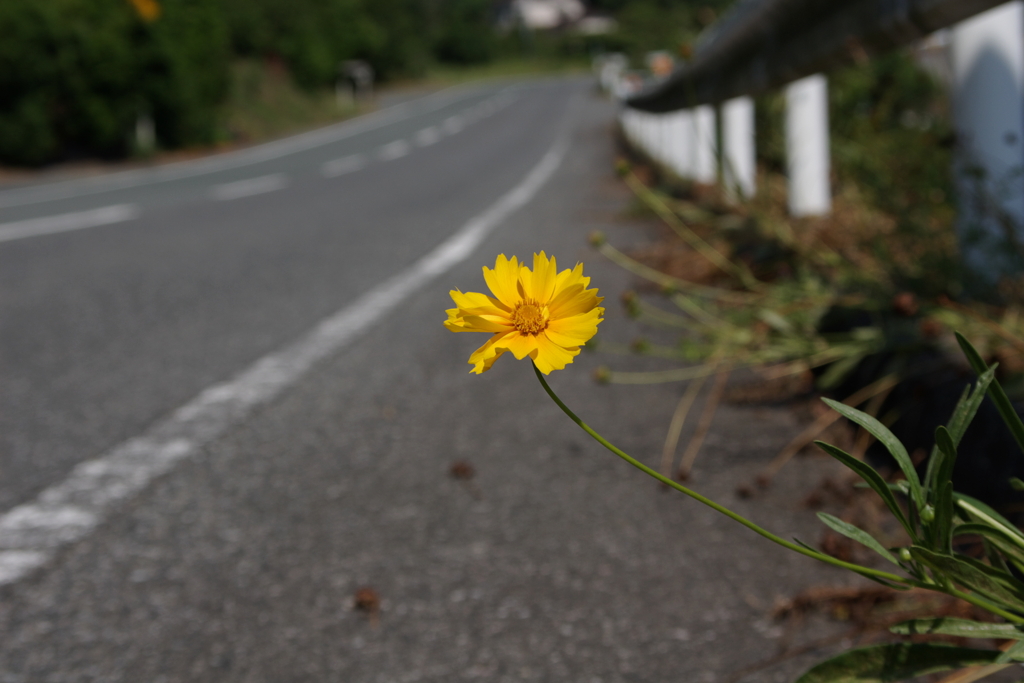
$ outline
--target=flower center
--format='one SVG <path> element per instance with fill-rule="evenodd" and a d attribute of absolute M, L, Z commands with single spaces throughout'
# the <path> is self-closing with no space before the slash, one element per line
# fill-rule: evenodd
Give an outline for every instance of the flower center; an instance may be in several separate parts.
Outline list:
<path fill-rule="evenodd" d="M 515 327 L 521 334 L 528 335 L 535 335 L 544 330 L 547 326 L 548 322 L 542 308 L 534 302 L 529 301 L 525 301 L 516 307 L 511 316 L 511 321 Z"/>

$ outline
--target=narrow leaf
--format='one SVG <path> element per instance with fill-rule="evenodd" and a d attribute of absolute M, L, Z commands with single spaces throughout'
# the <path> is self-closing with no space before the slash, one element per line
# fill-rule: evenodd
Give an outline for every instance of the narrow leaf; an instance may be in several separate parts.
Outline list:
<path fill-rule="evenodd" d="M 957 456 L 957 445 L 951 434 L 947 428 L 943 426 L 939 426 L 936 430 L 935 435 L 936 444 L 944 454 L 940 469 L 937 473 L 936 480 L 936 485 L 940 486 L 944 483 L 951 481 L 953 471 Z"/>
<path fill-rule="evenodd" d="M 1018 641 L 1005 651 L 997 658 L 996 662 L 1000 663 L 1017 662 L 1024 661 L 1024 642 Z"/>
<path fill-rule="evenodd" d="M 1007 605 L 1016 610 L 1024 610 L 1024 600 L 1004 579 L 1014 580 L 1007 575 L 997 576 L 992 573 L 998 571 L 985 566 L 985 570 L 964 558 L 936 553 L 920 546 L 914 546 L 909 549 L 912 556 L 918 561 L 962 586 L 1000 603 Z"/>
<path fill-rule="evenodd" d="M 818 512 L 817 515 L 822 522 L 837 532 L 873 550 L 889 561 L 899 566 L 898 560 L 878 541 L 866 532 L 855 526 L 827 513 L 822 512 Z"/>
<path fill-rule="evenodd" d="M 1024 549 L 1019 545 L 1021 540 L 1013 537 L 993 526 L 974 522 L 968 522 L 964 524 L 957 524 L 952 531 L 953 536 L 964 536 L 971 532 L 981 537 L 1016 565 L 1018 569 L 1024 570 Z"/>
<path fill-rule="evenodd" d="M 816 445 L 859 475 L 883 500 L 891 512 L 901 523 L 912 539 L 916 540 L 917 536 L 899 505 L 889 486 L 871 466 L 857 459 L 836 447 L 820 441 L 815 441 Z"/>
<path fill-rule="evenodd" d="M 981 405 L 988 390 L 995 377 L 995 368 L 994 366 L 980 374 L 972 392 L 967 399 L 957 405 L 947 426 L 954 443 L 958 445 Z"/>
<path fill-rule="evenodd" d="M 959 507 L 968 513 L 972 519 L 979 520 L 999 529 L 1004 532 L 1018 539 L 1018 543 L 1024 547 L 1024 534 L 1013 524 L 999 513 L 986 504 L 978 500 L 962 494 L 955 493 L 954 497 Z"/>
<path fill-rule="evenodd" d="M 850 568 L 851 571 L 867 579 L 891 589 L 901 591 L 910 590 L 911 587 L 918 584 L 914 583 L 902 584 L 882 579 L 870 573 L 858 571 L 858 569 Z M 822 551 L 806 543 L 793 536 L 793 541 L 804 548 L 815 553 L 819 553 Z"/>
<path fill-rule="evenodd" d="M 946 427 L 954 445 L 958 445 L 977 414 L 989 385 L 995 377 L 995 368 L 989 368 L 975 383 L 973 392 L 970 384 L 964 388 L 964 392 L 957 401 Z M 928 467 L 925 473 L 925 487 L 926 491 L 935 489 L 939 469 L 943 460 L 943 456 L 937 444 L 932 447 L 932 454 L 928 461 Z"/>
<path fill-rule="evenodd" d="M 893 457 L 909 482 L 912 499 L 920 510 L 925 504 L 918 475 L 906 449 L 890 430 L 875 418 L 863 412 L 839 402 L 828 399 L 823 399 L 829 406 L 848 419 L 862 427 L 883 444 Z"/>
<path fill-rule="evenodd" d="M 942 458 L 935 477 L 933 493 L 933 498 L 936 514 L 933 526 L 935 549 L 948 554 L 952 552 L 951 541 L 951 529 L 954 511 L 952 476 L 953 470 L 957 457 L 956 442 L 945 426 L 939 426 L 935 432 L 936 445 L 942 454 Z"/>
<path fill-rule="evenodd" d="M 951 481 L 940 484 L 936 500 L 936 511 L 933 526 L 936 549 L 946 554 L 952 554 L 952 528 L 954 512 L 953 493 L 953 485 Z"/>
<path fill-rule="evenodd" d="M 878 645 L 848 651 L 815 666 L 800 677 L 796 683 L 893 683 L 917 676 L 935 672 L 993 663 L 1001 653 L 996 650 L 984 650 L 954 647 L 929 643 L 900 643 L 896 644 Z"/>
<path fill-rule="evenodd" d="M 1019 447 L 1024 451 L 1024 424 L 1017 414 L 1005 392 L 997 380 L 993 380 L 988 389 L 988 394 L 992 399 L 1003 420 L 1013 435 Z M 977 351 L 960 333 L 956 332 L 956 338 L 975 372 L 981 375 L 989 369 Z"/>
<path fill-rule="evenodd" d="M 1024 627 L 1012 624 L 980 622 L 962 619 L 944 617 L 929 619 L 914 619 L 894 625 L 889 629 L 893 633 L 903 635 L 926 634 L 946 635 L 969 638 L 990 638 L 1024 640 Z"/>

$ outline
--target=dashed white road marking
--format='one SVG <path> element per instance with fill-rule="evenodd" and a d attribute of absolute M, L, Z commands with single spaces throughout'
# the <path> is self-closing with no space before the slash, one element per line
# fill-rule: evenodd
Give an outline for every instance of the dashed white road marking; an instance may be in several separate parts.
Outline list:
<path fill-rule="evenodd" d="M 14 508 L 0 516 L 0 585 L 14 583 L 49 563 L 61 547 L 87 536 L 122 504 L 142 491 L 153 479 L 170 471 L 178 462 L 196 455 L 199 449 L 300 379 L 313 365 L 341 349 L 433 279 L 468 257 L 497 225 L 534 197 L 563 161 L 569 143 L 564 133 L 520 183 L 405 271 L 389 279 L 324 320 L 299 340 L 262 358 L 230 380 L 210 387 L 140 436 L 133 438 L 98 458 L 78 464 L 65 480 L 46 489 L 33 501 Z"/>
<path fill-rule="evenodd" d="M 380 148 L 377 154 L 378 159 L 382 161 L 389 161 L 397 159 L 406 155 L 411 151 L 411 147 L 407 141 L 403 140 L 396 140 Z"/>
<path fill-rule="evenodd" d="M 56 215 L 0 224 L 0 242 L 102 226 L 136 219 L 140 214 L 139 208 L 132 204 L 120 204 L 90 210 Z"/>
<path fill-rule="evenodd" d="M 283 174 L 277 173 L 218 185 L 213 187 L 210 193 L 213 198 L 219 200 L 233 200 L 279 190 L 288 186 L 288 178 Z"/>
<path fill-rule="evenodd" d="M 364 155 L 356 154 L 325 162 L 321 168 L 321 172 L 324 177 L 330 178 L 357 171 L 363 168 L 367 165 L 367 161 Z"/>
<path fill-rule="evenodd" d="M 442 125 L 444 131 L 448 134 L 455 134 L 459 132 L 464 128 L 465 124 L 464 118 L 458 115 L 454 115 L 445 120 Z"/>
<path fill-rule="evenodd" d="M 414 137 L 415 144 L 421 147 L 425 147 L 437 143 L 441 138 L 441 134 L 437 127 L 432 126 L 418 131 Z"/>
<path fill-rule="evenodd" d="M 0 190 L 0 207 L 18 206 L 93 194 L 192 177 L 261 163 L 326 145 L 442 108 L 467 95 L 464 86 L 453 86 L 417 100 L 401 103 L 384 110 L 316 130 L 242 150 L 220 154 L 202 159 L 171 163 L 153 168 L 117 172 L 89 178 L 68 180 L 9 190 Z"/>

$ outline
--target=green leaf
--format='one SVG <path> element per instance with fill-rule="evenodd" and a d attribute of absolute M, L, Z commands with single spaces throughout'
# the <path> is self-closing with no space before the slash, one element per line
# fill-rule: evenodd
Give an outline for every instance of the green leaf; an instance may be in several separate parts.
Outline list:
<path fill-rule="evenodd" d="M 936 517 L 932 525 L 933 537 L 933 548 L 947 554 L 952 553 L 951 538 L 951 529 L 954 511 L 953 488 L 951 479 L 953 470 L 957 457 L 956 443 L 947 428 L 940 425 L 936 430 L 935 437 L 937 448 L 942 455 L 933 484 L 933 499 L 936 512 Z"/>
<path fill-rule="evenodd" d="M 996 663 L 1002 663 L 1015 662 L 1024 661 L 1024 642 L 1018 641 L 1005 651 L 997 658 Z"/>
<path fill-rule="evenodd" d="M 927 495 L 935 496 L 935 484 L 938 471 L 944 459 L 944 455 L 938 444 L 934 444 L 927 463 L 925 477 L 923 481 L 923 486 Z M 970 384 L 964 388 L 964 389 L 955 407 L 950 422 L 950 426 L 954 423 L 958 414 L 961 413 L 964 405 L 970 396 Z"/>
<path fill-rule="evenodd" d="M 891 512 L 900 522 L 913 540 L 917 540 L 917 535 L 905 516 L 888 484 L 882 478 L 871 466 L 857 459 L 836 447 L 820 441 L 815 441 L 816 445 L 859 475 L 883 500 Z"/>
<path fill-rule="evenodd" d="M 979 520 L 1004 532 L 1017 539 L 1017 543 L 1024 547 L 1024 534 L 1013 524 L 999 513 L 986 504 L 978 500 L 962 494 L 954 493 L 955 502 L 973 519 Z"/>
<path fill-rule="evenodd" d="M 940 486 L 945 483 L 951 481 L 953 471 L 957 457 L 957 444 L 950 432 L 945 426 L 940 426 L 936 428 L 935 436 L 936 446 L 942 451 L 944 456 L 936 476 L 936 484 Z"/>
<path fill-rule="evenodd" d="M 901 591 L 909 590 L 914 584 L 902 584 L 882 579 L 869 573 L 859 571 L 853 568 L 849 568 L 849 570 L 867 579 L 891 589 Z M 815 553 L 821 553 L 820 549 L 814 547 L 793 536 L 793 541 L 804 548 Z"/>
<path fill-rule="evenodd" d="M 944 555 L 919 546 L 911 546 L 910 551 L 912 557 L 930 568 L 938 574 L 945 576 L 959 585 L 981 594 L 998 603 L 1019 611 L 1024 609 L 1024 601 L 1012 576 L 981 564 L 962 556 Z"/>
<path fill-rule="evenodd" d="M 926 634 L 946 635 L 969 638 L 988 638 L 1024 640 L 1024 626 L 1002 623 L 993 623 L 979 622 L 963 619 L 942 617 L 930 619 L 914 619 L 894 625 L 889 629 L 893 633 L 903 635 Z"/>
<path fill-rule="evenodd" d="M 952 531 L 953 536 L 972 534 L 980 535 L 1014 563 L 1020 569 L 1024 570 L 1024 549 L 1021 545 L 1021 539 L 1007 534 L 1000 529 L 987 524 L 981 523 L 968 522 L 955 526 Z"/>
<path fill-rule="evenodd" d="M 952 554 L 952 529 L 954 512 L 953 493 L 953 483 L 947 480 L 944 484 L 940 484 L 937 498 L 935 519 L 932 525 L 935 543 L 935 549 L 947 554 Z"/>
<path fill-rule="evenodd" d="M 1017 491 L 1024 491 L 1024 481 L 1016 477 L 1012 477 L 1008 480 L 1012 488 Z"/>
<path fill-rule="evenodd" d="M 981 405 L 985 395 L 995 378 L 995 366 L 980 374 L 972 392 L 968 398 L 957 405 L 947 426 L 954 443 L 958 445 Z"/>
<path fill-rule="evenodd" d="M 925 504 L 919 478 L 912 462 L 904 446 L 889 429 L 876 419 L 865 413 L 849 406 L 829 399 L 823 399 L 829 406 L 851 421 L 861 426 L 886 447 L 897 463 L 909 482 L 912 499 L 920 510 Z"/>
<path fill-rule="evenodd" d="M 1024 425 L 1014 409 L 1007 395 L 997 380 L 993 380 L 988 389 L 988 394 L 992 399 L 1004 422 L 1010 430 L 1021 449 L 1024 450 Z M 960 333 L 956 331 L 955 335 L 970 364 L 977 374 L 982 375 L 989 369 L 977 351 Z"/>
<path fill-rule="evenodd" d="M 991 664 L 1000 656 L 999 651 L 955 647 L 930 643 L 900 643 L 872 646 L 848 651 L 815 666 L 800 677 L 796 683 L 891 683 L 926 674 L 977 665 Z"/>
<path fill-rule="evenodd" d="M 899 566 L 898 560 L 878 541 L 866 532 L 855 526 L 827 513 L 819 512 L 817 514 L 820 520 L 835 531 L 873 550 L 889 561 Z"/>

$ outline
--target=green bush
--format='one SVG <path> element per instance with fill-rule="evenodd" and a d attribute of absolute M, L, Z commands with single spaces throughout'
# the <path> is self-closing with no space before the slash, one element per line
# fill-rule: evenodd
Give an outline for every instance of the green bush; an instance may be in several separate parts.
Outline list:
<path fill-rule="evenodd" d="M 440 33 L 434 44 L 434 53 L 439 60 L 447 62 L 467 64 L 488 62 L 494 57 L 496 46 L 496 37 L 491 27 L 493 22 L 491 3 L 487 0 L 450 0 L 444 7 L 440 20 Z"/>
<path fill-rule="evenodd" d="M 75 156 L 120 156 L 130 149 L 134 124 L 140 114 L 150 114 L 155 121 L 158 140 L 167 147 L 212 141 L 216 130 L 216 107 L 224 95 L 228 58 L 225 28 L 214 0 L 165 0 L 159 20 L 146 24 L 125 0 L 4 0 L 0 10 L 0 118 L 0 161 L 33 165 Z"/>

